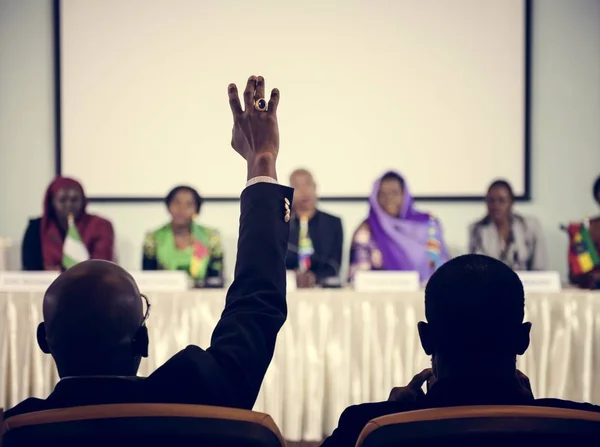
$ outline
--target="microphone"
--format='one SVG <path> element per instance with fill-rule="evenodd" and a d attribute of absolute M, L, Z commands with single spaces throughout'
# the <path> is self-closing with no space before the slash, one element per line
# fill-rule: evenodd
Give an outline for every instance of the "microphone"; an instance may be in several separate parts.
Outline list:
<path fill-rule="evenodd" d="M 340 277 L 340 265 L 337 261 L 332 259 L 328 259 L 318 255 L 317 253 L 314 253 L 310 256 L 315 260 L 325 264 L 330 267 L 336 272 L 336 276 L 323 277 L 320 281 L 320 285 L 324 288 L 340 288 L 343 286 L 342 281 Z M 298 255 L 299 253 L 299 247 L 295 245 L 288 242 L 288 251 Z"/>

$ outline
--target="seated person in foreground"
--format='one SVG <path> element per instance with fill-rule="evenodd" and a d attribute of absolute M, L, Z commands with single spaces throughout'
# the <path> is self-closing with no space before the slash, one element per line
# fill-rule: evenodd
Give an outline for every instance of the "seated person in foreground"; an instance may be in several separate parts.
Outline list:
<path fill-rule="evenodd" d="M 370 207 L 369 216 L 359 227 L 353 236 L 350 255 L 350 280 L 360 270 L 391 270 L 418 271 L 422 282 L 426 281 L 438 267 L 448 260 L 448 253 L 439 221 L 429 214 L 420 212 L 414 209 L 413 199 L 404 178 L 400 174 L 391 171 L 384 174 L 374 185 L 369 201 Z"/>
<path fill-rule="evenodd" d="M 431 358 L 432 367 L 416 375 L 407 387 L 393 389 L 388 402 L 369 403 L 349 407 L 342 413 L 336 431 L 323 443 L 325 447 L 340 446 L 354 446 L 363 427 L 372 419 L 389 414 L 430 408 L 473 405 L 530 405 L 600 411 L 598 406 L 554 399 L 534 399 L 528 379 L 516 369 L 516 357 L 523 354 L 529 346 L 531 323 L 524 323 L 524 290 L 517 274 L 500 261 L 481 255 L 464 255 L 451 260 L 438 269 L 427 284 L 425 292 L 425 313 L 427 322 L 418 322 L 418 329 L 423 349 Z M 421 388 L 427 380 L 430 385 L 426 395 Z"/>
<path fill-rule="evenodd" d="M 343 232 L 341 219 L 317 209 L 317 202 L 316 185 L 311 173 L 304 169 L 298 169 L 290 175 L 290 184 L 294 189 L 294 200 L 292 218 L 290 225 L 290 237 L 286 262 L 287 269 L 297 271 L 297 285 L 301 288 L 312 287 L 330 278 L 338 277 L 342 259 Z"/>
<path fill-rule="evenodd" d="M 327 447 L 338 446 L 354 446 L 363 427 L 372 419 L 389 414 L 432 408 L 468 405 L 534 405 L 544 407 L 557 407 L 600 412 L 599 406 L 556 399 L 535 399 L 527 378 L 516 369 L 517 356 L 523 354 L 528 348 L 531 323 L 524 323 L 525 297 L 522 284 L 517 274 L 500 261 L 483 255 L 464 255 L 446 262 L 430 279 L 425 290 L 425 315 L 428 323 L 419 322 L 418 328 L 424 352 L 431 356 L 431 368 L 416 375 L 408 386 L 392 390 L 389 401 L 356 405 L 348 408 L 342 413 L 337 428 L 323 445 Z M 421 388 L 426 381 L 431 385 L 426 395 Z"/>
<path fill-rule="evenodd" d="M 486 195 L 487 213 L 485 217 L 471 225 L 469 229 L 469 253 L 483 254 L 500 260 L 516 271 L 546 270 L 548 266 L 547 251 L 540 223 L 535 218 L 522 216 L 513 212 L 514 198 L 513 190 L 509 183 L 503 180 L 497 180 L 491 184 Z"/>
<path fill-rule="evenodd" d="M 177 186 L 169 192 L 164 202 L 171 216 L 171 221 L 146 236 L 143 252 L 142 270 L 182 270 L 187 272 L 196 285 L 206 282 L 212 282 L 217 286 L 223 286 L 223 253 L 220 236 L 218 231 L 193 222 L 200 212 L 202 199 L 196 190 L 188 186 Z"/>
<path fill-rule="evenodd" d="M 43 206 L 44 210 L 42 217 L 30 220 L 22 242 L 22 269 L 26 271 L 63 271 L 79 262 L 91 259 L 114 261 L 114 233 L 112 224 L 107 220 L 96 215 L 90 214 L 86 212 L 87 200 L 82 185 L 74 179 L 63 177 L 56 177 L 46 190 Z"/>
<path fill-rule="evenodd" d="M 141 358 L 148 356 L 148 333 L 145 324 L 148 311 L 144 314 L 142 297 L 132 277 L 116 264 L 103 261 L 86 261 L 66 271 L 49 287 L 43 302 L 44 322 L 39 325 L 37 336 L 41 349 L 54 357 L 61 379 L 48 399 L 29 398 L 4 414 L 6 418 L 23 413 L 63 407 L 117 403 L 180 403 L 235 407 L 245 409 L 253 407 L 273 353 L 277 334 L 286 319 L 286 281 L 285 258 L 289 234 L 285 208 L 293 198 L 293 189 L 277 185 L 275 164 L 279 143 L 276 113 L 279 96 L 278 90 L 273 90 L 267 111 L 253 110 L 254 99 L 264 98 L 264 78 L 251 76 L 244 93 L 246 111 L 242 112 L 235 84 L 229 87 L 230 102 L 234 117 L 233 147 L 247 162 L 248 187 L 241 194 L 241 213 L 235 279 L 227 294 L 225 308 L 212 334 L 211 345 L 207 350 L 191 345 L 176 354 L 147 378 L 135 378 Z"/>
<path fill-rule="evenodd" d="M 571 241 L 569 257 L 569 278 L 571 283 L 585 289 L 600 289 L 600 215 L 592 219 L 586 220 L 583 224 L 587 233 L 585 244 L 590 244 L 583 249 L 590 258 L 582 263 L 580 258 L 581 250 L 577 250 L 576 243 L 582 241 Z M 600 205 L 600 175 L 595 181 L 593 187 L 593 196 L 598 205 Z"/>

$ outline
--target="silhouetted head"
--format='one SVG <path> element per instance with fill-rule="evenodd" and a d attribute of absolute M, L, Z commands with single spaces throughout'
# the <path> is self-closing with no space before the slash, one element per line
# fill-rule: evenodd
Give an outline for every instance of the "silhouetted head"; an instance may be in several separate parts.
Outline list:
<path fill-rule="evenodd" d="M 600 204 L 600 176 L 598 176 L 598 177 L 595 181 L 593 187 L 593 196 L 599 206 Z"/>
<path fill-rule="evenodd" d="M 135 282 L 131 275 L 114 263 L 100 260 L 89 260 L 76 265 L 59 276 L 49 287 L 44 297 L 43 306 L 44 322 L 38 326 L 38 343 L 43 352 L 53 354 L 60 376 L 109 375 L 131 376 L 136 374 L 142 357 L 146 357 L 148 349 L 148 338 L 144 314 L 142 298 Z"/>
<path fill-rule="evenodd" d="M 199 193 L 193 188 L 189 186 L 182 185 L 174 188 L 169 192 L 165 199 L 165 203 L 172 218 L 172 223 L 177 227 L 186 227 L 190 225 L 195 216 L 199 214 L 203 201 L 203 200 Z"/>
<path fill-rule="evenodd" d="M 510 218 L 515 197 L 511 186 L 506 180 L 495 180 L 489 187 L 486 196 L 486 200 L 488 215 L 495 223 L 506 221 Z"/>
<path fill-rule="evenodd" d="M 516 356 L 524 353 L 528 347 L 531 323 L 524 323 L 524 290 L 518 275 L 502 262 L 483 255 L 469 254 L 452 259 L 440 267 L 430 278 L 425 291 L 425 312 L 427 323 L 419 322 L 419 332 L 423 348 L 431 356 L 436 377 L 454 375 L 515 374 Z"/>

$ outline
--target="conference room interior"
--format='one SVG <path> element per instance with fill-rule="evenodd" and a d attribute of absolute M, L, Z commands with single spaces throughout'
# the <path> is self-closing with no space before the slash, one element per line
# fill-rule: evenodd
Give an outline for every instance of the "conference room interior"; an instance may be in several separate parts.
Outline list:
<path fill-rule="evenodd" d="M 270 414 L 288 443 L 318 443 L 333 432 L 342 411 L 350 405 L 387 399 L 392 387 L 404 385 L 431 362 L 418 341 L 417 322 L 424 319 L 423 287 L 431 273 L 364 270 L 357 281 L 352 265 L 355 236 L 372 211 L 376 180 L 389 171 L 399 172 L 414 199 L 414 208 L 435 220 L 444 260 L 470 252 L 473 224 L 487 217 L 487 189 L 494 180 L 505 179 L 514 191 L 514 213 L 535 221 L 544 247 L 544 268 L 519 271 L 526 291 L 526 319 L 533 322 L 530 349 L 517 360 L 535 395 L 600 404 L 600 292 L 571 284 L 573 236 L 564 229 L 571 224 L 586 224 L 600 214 L 600 202 L 593 188 L 600 171 L 600 0 L 421 1 L 319 2 L 238 1 L 228 7 L 217 2 L 161 1 L 142 7 L 140 2 L 52 0 L 0 0 L 0 340 L 0 407 L 10 408 L 30 396 L 47 397 L 59 379 L 53 360 L 38 349 L 35 328 L 42 319 L 43 292 L 59 272 L 23 272 L 22 245 L 29 221 L 43 215 L 46 188 L 60 175 L 80 181 L 88 200 L 87 211 L 111 222 L 114 235 L 113 260 L 131 273 L 153 305 L 148 329 L 152 343 L 138 374 L 146 377 L 188 343 L 206 347 L 223 309 L 225 290 L 233 278 L 245 167 L 231 150 L 231 113 L 225 102 L 228 82 L 242 84 L 250 73 L 257 72 L 282 91 L 278 117 L 282 138 L 278 164 L 279 182 L 287 186 L 294 170 L 307 169 L 317 186 L 317 209 L 340 219 L 343 233 L 341 261 L 314 258 L 336 270 L 335 281 L 315 279 L 315 287 L 295 286 L 298 272 L 288 271 L 288 315 L 254 409 Z M 148 237 L 171 224 L 167 195 L 176 185 L 190 185 L 203 197 L 192 219 L 218 249 L 218 281 L 192 279 L 188 271 L 164 271 L 158 266 L 148 269 Z M 248 27 L 254 34 L 252 51 L 248 50 Z M 300 240 L 287 247 L 299 251 Z"/>

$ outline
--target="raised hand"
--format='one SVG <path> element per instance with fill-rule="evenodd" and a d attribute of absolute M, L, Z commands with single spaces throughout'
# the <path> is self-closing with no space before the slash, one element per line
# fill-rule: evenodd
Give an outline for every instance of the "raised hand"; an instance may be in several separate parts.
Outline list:
<path fill-rule="evenodd" d="M 233 124 L 231 145 L 248 163 L 248 179 L 260 176 L 266 176 L 277 179 L 275 164 L 279 148 L 279 135 L 277 117 L 277 108 L 279 100 L 279 93 L 278 89 L 273 89 L 267 105 L 265 97 L 265 81 L 263 77 L 251 76 L 248 80 L 244 94 L 244 111 L 241 106 L 237 86 L 231 83 L 228 88 L 229 101 L 233 116 Z"/>

